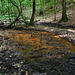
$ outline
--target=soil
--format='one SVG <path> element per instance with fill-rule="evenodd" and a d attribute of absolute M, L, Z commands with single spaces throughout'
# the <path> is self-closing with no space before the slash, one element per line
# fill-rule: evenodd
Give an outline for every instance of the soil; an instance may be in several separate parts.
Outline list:
<path fill-rule="evenodd" d="M 4 34 L 4 33 L 9 30 L 5 28 L 8 26 L 3 24 L 5 23 L 2 23 L 1 27 L 4 27 L 4 29 L 1 28 L 0 31 L 0 74 L 9 74 L 20 75 L 24 75 L 28 73 L 30 75 L 51 75 L 49 74 L 54 75 L 75 75 L 75 49 L 74 51 L 75 47 L 75 13 L 73 12 L 72 14 L 72 12 L 67 16 L 69 17 L 69 21 L 65 23 L 58 23 L 59 18 L 60 16 L 56 15 L 58 16 L 57 21 L 53 21 L 53 16 L 51 19 L 47 18 L 49 19 L 44 19 L 37 22 L 35 26 L 24 27 L 26 26 L 22 25 L 21 23 L 19 27 L 19 25 L 15 28 L 13 29 L 20 30 L 37 30 L 37 31 L 39 30 L 40 32 L 43 31 L 52 33 L 60 37 L 65 39 L 66 40 L 70 42 L 73 48 L 73 53 L 70 52 L 59 52 L 59 54 L 62 56 L 56 57 L 56 56 L 51 54 L 51 52 L 49 52 L 45 55 L 44 56 L 42 55 L 38 55 L 38 54 L 40 50 L 42 51 L 42 49 L 34 51 L 31 52 L 27 55 L 32 55 L 34 56 L 29 57 L 33 60 L 24 59 L 27 58 L 21 54 L 23 53 L 21 51 L 19 52 L 15 47 L 15 46 L 19 48 L 24 48 L 27 46 L 23 45 L 15 45 L 16 43 L 11 44 L 11 40 L 9 40 L 9 37 L 5 37 Z M 38 62 L 39 61 L 33 58 L 40 58 L 40 61 Z M 61 48 L 62 46 L 66 47 L 64 45 L 60 44 Z M 66 48 L 65 50 L 68 51 L 69 49 L 70 48 Z M 59 49 L 54 47 L 56 51 L 57 50 Z M 49 39 L 48 37 L 48 42 L 50 38 L 51 40 L 51 36 Z M 64 50 L 64 47 L 63 49 L 62 47 L 62 51 Z M 53 44 L 55 43 L 51 44 L 51 45 L 55 45 Z M 45 49 L 46 51 L 46 48 L 42 48 Z M 49 42 L 46 43 L 49 44 Z M 56 53 L 58 54 L 58 52 Z M 34 55 L 32 54 L 34 53 Z M 55 51 L 54 52 L 55 54 Z M 43 57 L 45 58 L 42 58 Z"/>
<path fill-rule="evenodd" d="M 64 74 L 73 75 L 75 74 L 75 52 L 74 54 L 75 50 L 72 54 L 69 50 L 70 49 L 68 45 L 65 46 L 61 41 L 57 40 L 52 40 L 51 34 L 53 35 L 55 32 L 55 28 L 52 32 L 51 28 L 52 29 L 50 26 L 49 30 L 47 28 L 48 27 L 42 26 L 36 26 L 29 30 L 29 27 L 28 30 L 21 31 L 17 30 L 6 30 L 0 29 L 0 60 L 1 58 L 0 63 L 0 72 L 1 74 L 5 74 L 24 75 L 27 73 L 30 75 L 35 75 L 33 74 L 38 75 L 36 74 L 41 75 L 46 75 L 44 74 L 50 75 L 50 74 L 54 75 L 58 74 L 57 75 L 61 74 L 64 75 Z M 22 43 L 25 32 L 26 33 L 28 34 L 27 38 L 28 40 L 30 39 L 29 34 L 33 31 L 33 35 L 32 35 L 34 39 L 31 40 L 35 40 L 35 37 L 39 38 L 40 34 L 42 31 L 42 30 L 47 32 L 42 32 L 45 34 L 42 34 L 44 39 L 45 40 L 47 45 L 49 45 L 49 47 L 52 47 L 52 51 L 47 52 L 47 48 L 44 47 L 44 48 L 39 49 L 35 48 L 38 50 L 33 50 L 29 52 L 27 51 L 28 52 L 26 55 L 25 52 L 27 50 L 26 46 L 25 42 Z M 40 28 L 40 33 L 36 34 L 38 35 L 34 34 L 35 33 L 37 33 Z M 34 31 L 32 29 L 37 29 L 37 31 Z M 19 43 L 20 40 L 21 41 L 20 43 L 22 44 L 16 44 Z M 11 42 L 15 40 L 17 42 Z M 6 37 L 8 36 L 12 36 L 12 37 Z M 25 47 L 26 49 L 26 50 L 24 52 Z M 56 38 L 58 37 L 54 35 Z M 29 45 L 32 47 L 34 46 Z M 49 35 L 47 34 L 48 32 L 49 34 Z M 17 50 L 20 49 L 20 51 Z M 44 30 L 46 29 L 47 29 L 48 30 Z M 36 46 L 35 42 L 34 43 Z M 55 42 L 57 43 L 53 43 L 54 42 Z M 60 50 L 62 51 L 57 51 Z M 15 35 L 13 36 L 11 35 Z M 59 43 L 58 45 L 58 41 Z M 29 44 L 31 44 L 30 42 Z M 44 55 L 43 53 L 44 51 Z M 19 48 L 16 48 L 17 47 Z M 59 48 L 60 47 L 62 48 Z M 45 52 L 46 51 L 46 54 Z"/>

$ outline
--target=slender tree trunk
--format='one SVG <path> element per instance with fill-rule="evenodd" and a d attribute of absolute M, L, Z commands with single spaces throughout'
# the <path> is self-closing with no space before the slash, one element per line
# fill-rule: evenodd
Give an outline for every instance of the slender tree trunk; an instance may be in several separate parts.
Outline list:
<path fill-rule="evenodd" d="M 62 17 L 60 21 L 60 22 L 64 22 L 68 21 L 67 15 L 66 12 L 66 0 L 62 0 Z"/>
<path fill-rule="evenodd" d="M 56 21 L 56 18 L 57 8 L 56 4 L 57 0 L 55 0 L 54 3 L 54 21 Z"/>
<path fill-rule="evenodd" d="M 21 12 L 18 6 L 14 4 L 12 0 L 9 1 L 17 8 L 19 14 L 18 15 L 14 21 L 8 26 L 8 28 L 12 28 L 10 27 L 17 21 L 20 16 L 22 11 Z M 20 2 L 20 4 L 21 4 L 21 3 Z"/>
<path fill-rule="evenodd" d="M 31 26 L 35 25 L 34 21 L 35 15 L 35 0 L 33 0 L 33 6 L 32 15 L 30 21 L 30 25 L 33 25 Z"/>
<path fill-rule="evenodd" d="M 8 10 L 9 22 L 11 22 L 10 12 L 10 8 L 8 6 Z M 8 0 L 8 4 L 9 6 L 9 2 Z"/>

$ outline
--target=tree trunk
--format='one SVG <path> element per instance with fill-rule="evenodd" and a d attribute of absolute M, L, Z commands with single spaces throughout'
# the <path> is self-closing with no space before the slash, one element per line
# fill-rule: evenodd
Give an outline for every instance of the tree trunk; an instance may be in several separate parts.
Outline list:
<path fill-rule="evenodd" d="M 62 0 L 62 17 L 60 21 L 60 22 L 64 22 L 68 21 L 67 15 L 66 12 L 66 0 Z"/>
<path fill-rule="evenodd" d="M 9 22 L 11 22 L 10 11 L 10 9 L 8 5 L 8 10 Z M 8 4 L 9 6 L 9 2 L 8 0 Z"/>
<path fill-rule="evenodd" d="M 56 7 L 57 0 L 54 0 L 54 21 L 56 21 L 56 17 L 57 9 L 57 5 Z"/>
<path fill-rule="evenodd" d="M 14 21 L 8 26 L 8 28 L 12 28 L 10 27 L 17 21 L 20 16 L 22 11 L 20 11 L 19 7 L 17 5 L 12 2 L 12 0 L 9 1 L 17 8 L 19 14 L 18 15 Z"/>
<path fill-rule="evenodd" d="M 32 15 L 30 21 L 30 25 L 33 25 L 31 26 L 35 25 L 34 21 L 35 15 L 35 0 L 33 0 L 33 6 Z"/>

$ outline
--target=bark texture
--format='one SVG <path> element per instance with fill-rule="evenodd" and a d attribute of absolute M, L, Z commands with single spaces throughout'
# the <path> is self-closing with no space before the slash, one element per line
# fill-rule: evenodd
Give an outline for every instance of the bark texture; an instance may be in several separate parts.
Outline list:
<path fill-rule="evenodd" d="M 66 12 L 66 0 L 62 0 L 62 17 L 60 21 L 60 22 L 64 22 L 68 21 L 67 15 Z"/>
<path fill-rule="evenodd" d="M 31 26 L 35 25 L 34 21 L 35 15 L 35 0 L 33 0 L 33 6 L 32 15 L 30 21 L 30 25 L 33 25 Z"/>

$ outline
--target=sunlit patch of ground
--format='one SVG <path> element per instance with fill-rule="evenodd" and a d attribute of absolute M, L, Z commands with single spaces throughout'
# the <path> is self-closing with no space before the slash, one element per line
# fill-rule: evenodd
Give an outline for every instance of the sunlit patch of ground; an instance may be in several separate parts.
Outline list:
<path fill-rule="evenodd" d="M 5 36 L 9 37 L 9 38 L 12 42 L 9 44 L 13 44 L 13 47 L 14 45 L 17 50 L 18 48 L 18 51 L 21 51 L 23 56 L 25 56 L 26 59 L 35 59 L 36 60 L 37 58 L 37 62 L 38 61 L 42 59 L 45 60 L 45 58 L 49 58 L 54 59 L 58 58 L 59 60 L 63 55 L 64 57 L 64 53 L 68 52 L 66 53 L 75 52 L 75 46 L 73 46 L 68 42 L 58 36 L 55 35 L 55 33 L 43 32 L 30 30 L 24 31 L 23 31 L 10 30 L 6 32 L 5 35 Z"/>

